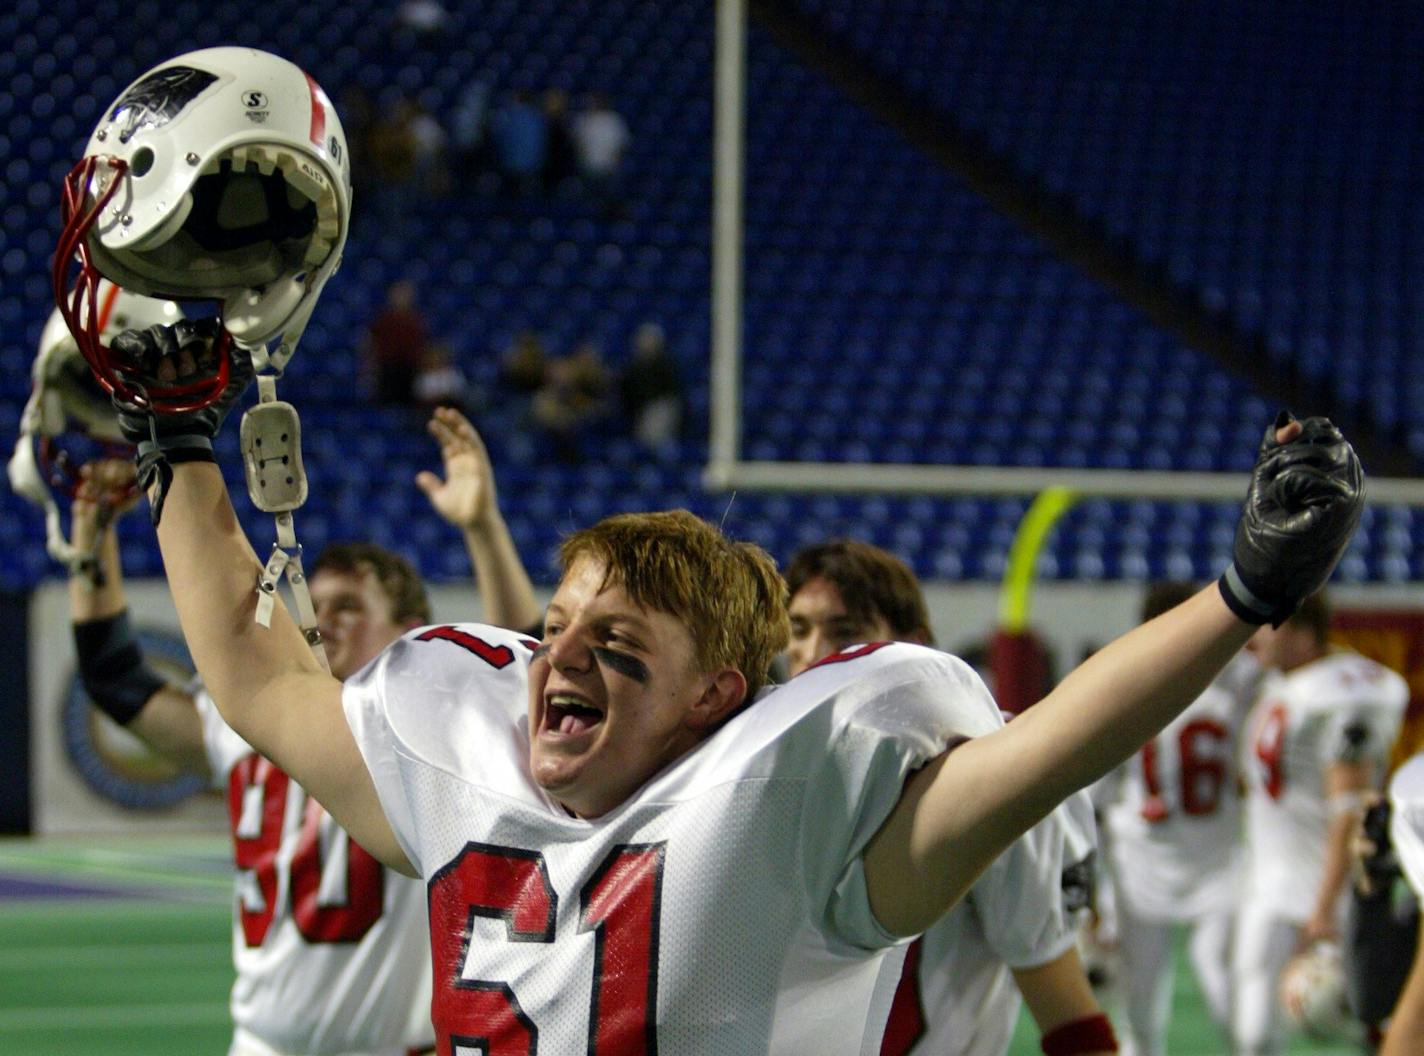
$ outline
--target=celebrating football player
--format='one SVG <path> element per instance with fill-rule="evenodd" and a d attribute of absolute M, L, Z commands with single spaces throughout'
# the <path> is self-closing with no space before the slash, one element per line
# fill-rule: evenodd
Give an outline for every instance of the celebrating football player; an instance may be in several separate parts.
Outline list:
<path fill-rule="evenodd" d="M 219 77 L 230 48 L 179 57 L 144 79 L 181 65 L 209 78 L 164 109 L 162 124 L 130 120 L 123 106 L 108 109 L 68 187 L 68 223 L 55 273 L 81 258 L 81 287 L 116 261 L 151 293 L 168 286 L 223 302 L 221 320 L 127 332 L 95 350 L 96 372 L 117 396 L 124 433 L 137 443 L 169 580 L 187 642 L 221 715 L 256 749 L 302 785 L 378 860 L 426 881 L 434 972 L 432 1008 L 438 1051 L 759 1053 L 877 1052 L 888 1012 L 887 956 L 942 916 L 1001 852 L 1066 798 L 1123 760 L 1194 699 L 1260 623 L 1281 621 L 1328 578 L 1359 520 L 1364 480 L 1352 448 L 1325 418 L 1279 419 L 1262 440 L 1230 567 L 1217 584 L 1101 650 L 1008 726 L 969 665 L 926 647 L 896 642 L 849 651 L 764 694 L 769 666 L 788 638 L 783 584 L 768 556 L 685 512 L 619 515 L 567 537 L 542 641 L 480 624 L 412 630 L 344 685 L 322 670 L 298 625 L 254 585 L 264 569 L 239 527 L 211 442 L 253 375 L 289 353 L 343 231 L 348 174 L 333 163 L 325 98 L 282 75 L 284 106 L 229 143 L 194 116 L 244 83 Z M 232 227 L 251 243 L 230 272 L 212 263 L 225 244 L 198 245 L 189 227 Z M 191 152 L 202 175 L 145 183 L 130 174 L 160 152 L 180 169 Z M 262 418 L 274 421 L 263 376 Z M 252 347 L 280 335 L 275 355 Z M 283 194 L 245 193 L 281 182 Z M 135 234 L 121 220 L 133 202 Z"/>
<path fill-rule="evenodd" d="M 1051 1053 L 1069 1039 L 1079 1039 L 1078 1052 L 1116 1052 L 1113 1030 L 1096 1001 L 1076 952 L 1073 914 L 1088 901 L 1083 884 L 1092 867 L 1094 832 L 1092 805 L 1085 792 L 1078 792 L 999 856 L 961 902 L 908 949 L 881 1055 L 932 1053 L 942 1056 L 1002 1056 L 1010 1043 L 1023 995 Z M 900 641 L 934 645 L 925 599 L 911 569 L 889 552 L 861 541 L 835 540 L 808 547 L 794 555 L 783 573 L 789 589 L 789 672 L 793 677 L 840 652 L 875 641 Z"/>

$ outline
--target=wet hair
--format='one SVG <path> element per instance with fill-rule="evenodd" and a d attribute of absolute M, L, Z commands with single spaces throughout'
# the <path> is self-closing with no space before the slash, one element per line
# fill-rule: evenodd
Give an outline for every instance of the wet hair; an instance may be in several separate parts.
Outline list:
<path fill-rule="evenodd" d="M 1149 585 L 1143 600 L 1141 618 L 1144 623 L 1151 620 L 1184 602 L 1195 594 L 1198 588 L 1190 582 L 1180 581 L 1159 581 Z"/>
<path fill-rule="evenodd" d="M 808 582 L 823 577 L 836 587 L 851 618 L 860 623 L 869 623 L 878 618 L 883 619 L 897 639 L 920 641 L 933 646 L 934 639 L 923 594 L 915 575 L 906 563 L 891 553 L 873 545 L 855 540 L 836 539 L 806 547 L 793 556 L 784 573 L 790 596 L 794 597 Z"/>
<path fill-rule="evenodd" d="M 746 680 L 748 702 L 766 682 L 773 659 L 785 648 L 789 637 L 785 587 L 770 555 L 754 544 L 730 540 L 718 528 L 685 510 L 615 515 L 566 537 L 559 550 L 560 565 L 565 573 L 580 559 L 589 558 L 605 564 L 605 584 L 617 583 L 638 606 L 670 614 L 688 629 L 695 652 L 695 662 L 704 674 L 730 667 L 740 671 Z"/>
<path fill-rule="evenodd" d="M 391 616 L 394 623 L 422 625 L 432 621 L 429 599 L 417 569 L 404 557 L 373 543 L 333 543 L 323 549 L 308 572 L 309 579 L 324 571 L 351 574 L 368 572 L 374 576 L 391 603 Z"/>

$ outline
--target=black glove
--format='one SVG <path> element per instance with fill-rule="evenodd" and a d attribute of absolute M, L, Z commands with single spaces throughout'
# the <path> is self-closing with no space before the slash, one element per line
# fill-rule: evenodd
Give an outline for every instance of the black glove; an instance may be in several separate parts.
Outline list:
<path fill-rule="evenodd" d="M 229 381 L 216 400 L 206 406 L 184 413 L 161 413 L 114 398 L 120 429 L 125 438 L 137 446 L 137 484 L 145 490 L 157 479 L 151 507 L 152 524 L 159 525 L 163 501 L 172 478 L 172 463 L 215 460 L 211 443 L 226 416 L 252 381 L 254 371 L 249 352 L 228 340 Z M 125 330 L 111 340 L 111 350 L 124 362 L 118 371 L 127 383 L 139 389 L 156 384 L 160 365 L 166 359 L 179 371 L 184 354 L 191 357 L 203 376 L 211 376 L 212 359 L 222 333 L 218 320 L 183 320 L 171 325 L 155 325 L 143 330 Z M 179 376 L 169 385 L 187 380 Z"/>
<path fill-rule="evenodd" d="M 1275 440 L 1276 431 L 1294 419 L 1285 411 L 1265 433 L 1234 540 L 1233 562 L 1218 582 L 1224 601 L 1245 622 L 1279 626 L 1294 613 L 1304 599 L 1323 587 L 1342 555 L 1360 519 L 1364 501 L 1364 475 L 1353 448 L 1326 417 L 1305 418 L 1299 437 L 1282 445 Z"/>

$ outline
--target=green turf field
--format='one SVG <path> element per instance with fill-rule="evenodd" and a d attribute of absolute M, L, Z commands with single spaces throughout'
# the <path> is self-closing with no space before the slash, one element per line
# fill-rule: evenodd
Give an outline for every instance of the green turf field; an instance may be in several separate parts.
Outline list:
<path fill-rule="evenodd" d="M 229 922 L 230 875 L 227 843 L 221 838 L 144 838 L 93 840 L 0 841 L 0 1052 L 8 1056 L 194 1056 L 225 1053 L 230 1035 L 226 994 L 232 980 Z M 1208 1021 L 1201 998 L 1187 971 L 1178 971 L 1169 1052 L 1174 1056 L 1223 1056 L 1224 1047 Z M 1039 1052 L 1036 1030 L 1022 1020 L 1010 1051 L 1011 1056 L 1033 1056 Z M 1352 1049 L 1297 1042 L 1288 1050 L 1295 1056 L 1353 1056 Z"/>

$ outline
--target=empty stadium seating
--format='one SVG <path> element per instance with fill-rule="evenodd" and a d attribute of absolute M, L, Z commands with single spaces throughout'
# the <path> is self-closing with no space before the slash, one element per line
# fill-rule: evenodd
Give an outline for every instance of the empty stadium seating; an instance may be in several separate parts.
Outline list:
<path fill-rule="evenodd" d="M 102 106 L 145 67 L 186 48 L 234 42 L 278 50 L 311 71 L 337 100 L 353 84 L 379 97 L 396 84 L 446 120 L 466 84 L 609 91 L 633 128 L 625 216 L 610 220 L 577 196 L 513 202 L 470 178 L 450 198 L 415 202 L 395 225 L 361 201 L 343 269 L 332 281 L 282 389 L 303 411 L 313 500 L 297 517 L 306 546 L 363 537 L 406 551 L 437 582 L 469 574 L 459 538 L 433 518 L 410 481 L 438 458 L 414 414 L 369 406 L 353 394 L 359 336 L 395 277 L 416 279 L 425 311 L 487 398 L 478 422 L 489 441 L 510 526 L 537 579 L 550 580 L 560 533 L 612 511 L 685 504 L 783 557 L 824 534 L 856 535 L 896 550 L 927 578 L 996 578 L 1027 500 L 704 494 L 698 482 L 706 451 L 711 135 L 712 9 L 706 2 L 503 0 L 455 5 L 443 39 L 416 40 L 376 12 L 348 29 L 349 8 L 330 0 L 286 7 L 20 0 L 0 20 L 0 216 L 0 323 L 0 435 L 14 436 L 35 341 L 50 307 L 46 278 L 60 182 Z M 744 450 L 746 458 L 1245 471 L 1271 404 L 1078 273 L 754 29 L 749 50 Z M 1424 387 L 1411 355 L 1413 292 L 1399 273 L 1371 272 L 1337 288 L 1341 270 L 1362 260 L 1408 261 L 1416 228 L 1381 226 L 1351 192 L 1402 199 L 1419 179 L 1402 146 L 1381 135 L 1367 161 L 1390 175 L 1364 185 L 1321 161 L 1304 181 L 1281 167 L 1306 149 L 1287 120 L 1277 142 L 1238 142 L 1226 172 L 1214 165 L 1205 107 L 1171 94 L 1197 67 L 1109 90 L 1086 66 L 1056 90 L 1015 34 L 1026 21 L 1061 67 L 1086 60 L 1081 49 L 1110 37 L 1125 51 L 1136 26 L 1165 49 L 1179 26 L 1144 3 L 1130 26 L 1113 31 L 1051 6 L 999 13 L 998 5 L 896 6 L 805 0 L 801 4 L 875 64 L 973 128 L 1239 321 L 1265 330 L 1284 363 L 1337 372 L 1341 388 L 1410 435 L 1424 456 L 1424 427 L 1412 426 Z M 612 425 L 594 432 L 579 463 L 557 461 L 497 380 L 497 353 L 518 329 L 536 327 L 558 352 L 592 337 L 616 366 L 642 320 L 661 320 L 690 385 L 691 423 L 682 443 L 654 457 Z M 1066 578 L 1209 577 L 1228 556 L 1236 504 L 1089 502 L 1069 514 L 1041 562 L 1043 575 Z M 1409 509 L 1372 510 L 1340 574 L 1353 581 L 1417 578 L 1420 531 Z M 0 586 L 25 587 L 57 571 L 42 552 L 38 512 L 0 491 Z M 136 576 L 161 572 L 150 528 L 135 516 L 121 526 L 125 566 Z M 259 550 L 272 538 L 270 524 L 239 495 L 238 510 Z M 1152 129 L 1164 95 L 1197 140 Z M 1245 233 L 1212 210 L 1229 189 L 1238 213 L 1261 212 Z M 1165 180 L 1165 197 L 1137 200 L 1126 192 L 1149 172 Z M 1350 330 L 1340 312 L 1360 311 L 1375 329 Z M 1212 31 L 1241 29 L 1221 4 Z M 234 437 L 224 436 L 224 465 L 235 473 Z M 1242 121 L 1260 105 L 1254 96 L 1232 110 Z M 1218 105 L 1231 100 L 1230 82 L 1218 80 Z"/>

